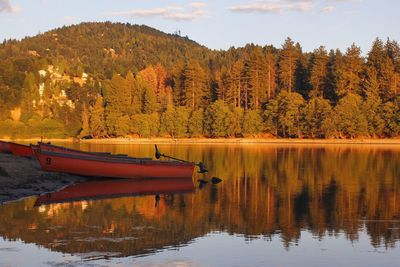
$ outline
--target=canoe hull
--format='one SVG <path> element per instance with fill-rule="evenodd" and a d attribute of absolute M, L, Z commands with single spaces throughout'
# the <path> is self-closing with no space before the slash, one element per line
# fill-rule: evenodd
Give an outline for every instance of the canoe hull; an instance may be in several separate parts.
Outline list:
<path fill-rule="evenodd" d="M 4 141 L 0 141 L 0 153 L 11 153 L 10 146 L 9 148 L 9 143 Z"/>
<path fill-rule="evenodd" d="M 30 146 L 20 144 L 9 142 L 9 146 L 11 153 L 17 156 L 25 157 L 29 157 L 30 158 L 34 157 L 34 154 Z"/>
<path fill-rule="evenodd" d="M 101 177 L 120 178 L 138 179 L 149 178 L 168 178 L 172 177 L 177 178 L 190 178 L 192 177 L 195 165 L 192 163 L 182 163 L 167 161 L 143 160 L 122 160 L 109 158 L 89 157 L 83 157 L 58 153 L 48 152 L 38 150 L 34 152 L 43 170 L 55 172 L 61 172 L 85 176 Z"/>
<path fill-rule="evenodd" d="M 38 145 L 41 151 L 46 151 L 59 153 L 73 155 L 88 157 L 109 157 L 125 159 L 129 159 L 130 158 L 126 155 L 117 154 L 113 154 L 109 152 L 93 152 L 77 150 L 68 148 L 44 143 L 39 141 Z M 142 159 L 146 159 L 148 160 L 152 158 L 140 158 Z"/>
<path fill-rule="evenodd" d="M 90 152 L 77 150 L 54 145 L 50 144 L 42 143 L 44 142 L 39 142 L 38 145 L 40 149 L 40 150 L 67 154 L 75 155 L 79 155 L 98 156 L 110 156 L 111 154 L 107 152 Z"/>

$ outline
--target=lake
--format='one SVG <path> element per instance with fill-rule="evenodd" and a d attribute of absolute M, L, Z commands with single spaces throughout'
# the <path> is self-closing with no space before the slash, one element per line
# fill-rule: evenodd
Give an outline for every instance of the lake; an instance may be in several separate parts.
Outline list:
<path fill-rule="evenodd" d="M 199 185 L 197 179 L 203 178 L 201 174 L 196 174 L 193 181 L 178 182 L 154 181 L 150 186 L 156 193 L 143 189 L 147 182 L 136 182 L 96 180 L 66 188 L 62 191 L 46 195 L 39 204 L 37 196 L 3 204 L 0 209 L 0 266 L 283 266 L 400 266 L 400 148 L 388 146 L 352 145 L 265 145 L 261 144 L 237 145 L 164 145 L 159 146 L 161 152 L 180 158 L 204 162 L 210 171 L 204 179 L 208 180 L 214 176 L 222 178 L 223 182 L 216 184 L 208 183 Z M 152 145 L 125 145 L 71 144 L 66 146 L 93 151 L 108 151 L 136 156 L 151 156 L 155 153 Z M 89 194 L 85 197 L 65 197 L 65 189 Z M 125 189 L 124 193 L 109 196 L 106 189 L 114 187 Z M 103 193 L 91 195 L 88 188 L 101 188 Z"/>

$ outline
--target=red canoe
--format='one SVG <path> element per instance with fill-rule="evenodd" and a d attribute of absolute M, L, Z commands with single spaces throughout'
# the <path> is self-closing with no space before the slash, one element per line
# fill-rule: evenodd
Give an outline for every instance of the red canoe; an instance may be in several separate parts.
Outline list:
<path fill-rule="evenodd" d="M 18 156 L 29 157 L 33 157 L 34 155 L 34 154 L 30 146 L 19 144 L 11 142 L 8 142 L 11 153 Z"/>
<path fill-rule="evenodd" d="M 193 192 L 195 189 L 192 179 L 177 179 L 171 178 L 169 179 L 165 179 L 159 180 L 155 179 L 149 180 L 128 180 L 124 179 L 120 180 L 115 180 L 92 181 L 75 184 L 67 187 L 57 192 L 44 194 L 37 198 L 35 206 L 46 204 L 78 201 L 92 199 L 97 199 L 112 198 L 126 196 L 162 194 L 182 193 Z"/>
<path fill-rule="evenodd" d="M 104 157 L 116 157 L 120 158 L 127 157 L 127 155 L 117 154 L 112 154 L 109 152 L 92 152 L 77 150 L 51 144 L 40 142 L 38 142 L 38 147 L 39 145 L 40 150 L 60 153 L 67 154 L 84 156 L 88 156 L 93 157 L 93 156 Z M 142 159 L 152 159 L 150 158 L 139 158 Z"/>
<path fill-rule="evenodd" d="M 11 153 L 10 146 L 9 148 L 9 143 L 4 141 L 0 141 L 0 153 Z"/>
<path fill-rule="evenodd" d="M 94 157 L 76 155 L 45 151 L 35 150 L 36 156 L 43 170 L 48 171 L 69 173 L 86 176 L 121 178 L 168 178 L 172 177 L 177 178 L 190 178 L 192 177 L 195 165 L 194 163 L 186 163 L 175 161 L 163 161 L 146 159 L 121 157 L 102 157 L 92 156 Z"/>

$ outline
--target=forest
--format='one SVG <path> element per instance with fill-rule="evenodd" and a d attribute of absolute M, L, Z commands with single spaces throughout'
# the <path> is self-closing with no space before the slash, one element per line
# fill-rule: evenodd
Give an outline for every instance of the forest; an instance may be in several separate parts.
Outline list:
<path fill-rule="evenodd" d="M 168 34 L 143 25 L 103 22 L 66 26 L 20 40 L 4 40 L 0 45 L 0 138 L 18 138 L 37 137 L 58 138 L 73 137 L 96 138 L 125 137 L 211 137 L 354 138 L 387 138 L 400 136 L 400 47 L 396 40 L 375 38 L 369 52 L 364 52 L 354 43 L 344 51 L 326 49 L 323 45 L 310 52 L 304 52 L 300 44 L 287 37 L 280 48 L 269 45 L 262 46 L 251 44 L 239 48 L 232 47 L 225 51 L 209 49 L 179 34 Z"/>

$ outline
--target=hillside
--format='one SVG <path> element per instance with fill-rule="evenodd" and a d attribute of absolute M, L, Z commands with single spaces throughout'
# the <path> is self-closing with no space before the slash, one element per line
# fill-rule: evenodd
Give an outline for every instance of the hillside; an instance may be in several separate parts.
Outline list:
<path fill-rule="evenodd" d="M 43 136 L 54 137 L 77 136 L 109 137 L 130 135 L 188 137 L 199 136 L 218 137 L 268 135 L 283 137 L 388 137 L 400 135 L 399 95 L 400 91 L 400 48 L 397 42 L 388 39 L 385 43 L 377 38 L 366 58 L 362 57 L 359 48 L 354 44 L 345 51 L 326 51 L 323 46 L 310 53 L 303 53 L 301 45 L 287 38 L 281 48 L 248 44 L 242 48 L 232 48 L 227 51 L 213 51 L 185 37 L 167 33 L 145 26 L 105 22 L 101 23 L 85 23 L 61 28 L 21 40 L 5 40 L 0 46 L 0 137 L 20 137 Z"/>

